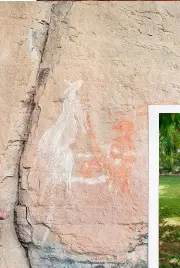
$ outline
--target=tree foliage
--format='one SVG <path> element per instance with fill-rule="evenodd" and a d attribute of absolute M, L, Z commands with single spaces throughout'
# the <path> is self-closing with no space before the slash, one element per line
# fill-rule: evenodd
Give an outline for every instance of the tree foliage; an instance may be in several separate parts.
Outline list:
<path fill-rule="evenodd" d="M 180 147 L 180 114 L 176 113 L 164 113 L 159 115 L 159 165 L 160 173 L 168 174 L 167 173 L 175 174 L 180 172 L 180 151 L 179 153 Z"/>

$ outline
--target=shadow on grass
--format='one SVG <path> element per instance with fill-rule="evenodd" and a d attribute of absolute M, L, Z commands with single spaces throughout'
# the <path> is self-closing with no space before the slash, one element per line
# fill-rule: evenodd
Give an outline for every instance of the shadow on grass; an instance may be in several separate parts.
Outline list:
<path fill-rule="evenodd" d="M 160 268 L 168 268 L 172 267 L 176 268 L 180 267 L 180 226 L 176 226 L 168 225 L 165 221 L 161 220 L 160 223 L 160 235 L 159 233 L 160 239 Z"/>
<path fill-rule="evenodd" d="M 159 189 L 160 193 L 160 200 L 159 221 L 160 221 L 159 232 L 160 246 L 159 244 L 160 253 L 159 258 L 160 256 L 160 261 L 159 268 L 180 268 L 180 177 L 172 177 L 160 177 L 160 185 Z"/>

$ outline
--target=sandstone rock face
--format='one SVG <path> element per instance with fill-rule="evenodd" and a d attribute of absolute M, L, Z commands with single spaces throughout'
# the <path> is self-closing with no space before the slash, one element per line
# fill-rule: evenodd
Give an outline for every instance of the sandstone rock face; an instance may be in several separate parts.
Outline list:
<path fill-rule="evenodd" d="M 0 79 L 1 87 L 0 95 L 1 109 L 0 147 L 1 151 L 0 190 L 0 209 L 10 211 L 10 218 L 0 222 L 1 248 L 1 259 L 2 267 L 24 268 L 29 267 L 88 268 L 147 267 L 148 159 L 148 118 L 147 109 L 149 104 L 178 104 L 180 93 L 180 79 L 178 75 L 180 66 L 179 43 L 179 21 L 180 3 L 152 2 L 47 2 L 32 3 L 4 3 L 0 5 L 1 33 L 0 53 L 1 67 Z"/>
<path fill-rule="evenodd" d="M 35 6 L 24 3 L 0 3 L 0 10 L 1 37 L 0 48 L 0 58 L 1 62 L 0 83 L 1 121 L 1 126 L 0 131 L 1 139 L 0 143 L 1 155 L 0 182 L 0 210 L 10 211 L 10 217 L 6 220 L 0 222 L 0 262 L 2 268 L 9 267 L 29 267 L 29 262 L 26 256 L 26 252 L 17 238 L 14 222 L 14 210 L 16 205 L 19 204 L 19 190 L 18 190 L 20 171 L 20 162 L 29 131 L 29 124 L 31 120 L 31 115 L 34 110 L 33 101 L 35 90 L 36 77 L 41 60 L 42 51 L 47 33 L 47 26 L 44 22 L 48 21 L 51 8 L 49 4 L 45 3 L 42 11 L 42 6 L 38 2 Z"/>

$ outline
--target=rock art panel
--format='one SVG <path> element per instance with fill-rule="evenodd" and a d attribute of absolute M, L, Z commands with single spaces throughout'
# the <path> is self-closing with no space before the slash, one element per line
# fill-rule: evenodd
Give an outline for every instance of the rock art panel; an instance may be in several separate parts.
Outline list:
<path fill-rule="evenodd" d="M 60 1 L 56 2 L 2 4 L 0 8 L 1 37 L 0 52 L 1 69 L 0 78 L 1 90 L 0 95 L 1 111 L 0 148 L 1 152 L 0 175 L 1 182 L 0 195 L 0 210 L 10 212 L 10 216 L 0 221 L 0 234 L 2 239 L 0 248 L 2 267 L 7 268 L 6 263 L 14 268 L 19 268 L 18 257 L 24 267 L 40 268 L 55 267 L 59 268 L 122 267 L 147 267 L 148 175 L 148 118 L 147 109 L 149 104 L 179 104 L 180 90 L 179 71 L 180 61 L 178 45 L 180 41 L 179 28 L 179 19 L 180 7 L 178 3 L 158 2 L 106 2 Z"/>

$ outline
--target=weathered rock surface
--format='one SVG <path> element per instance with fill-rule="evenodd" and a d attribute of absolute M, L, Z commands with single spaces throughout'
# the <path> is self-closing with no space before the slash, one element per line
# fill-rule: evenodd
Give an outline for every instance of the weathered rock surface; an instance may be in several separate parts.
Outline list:
<path fill-rule="evenodd" d="M 1 259 L 2 267 L 24 268 L 29 267 L 88 268 L 147 267 L 147 223 L 148 187 L 148 126 L 147 109 L 149 104 L 179 104 L 180 88 L 180 80 L 179 76 L 180 60 L 179 47 L 180 37 L 179 33 L 180 3 L 152 2 L 38 2 L 34 3 L 0 3 L 1 40 L 0 47 L 1 70 L 0 74 L 1 132 L 0 209 L 12 211 L 10 217 L 0 223 L 1 247 Z"/>
<path fill-rule="evenodd" d="M 51 7 L 49 3 L 44 3 L 43 8 L 38 2 L 35 6 L 24 3 L 0 3 L 0 23 L 1 31 L 0 54 L 1 65 L 0 80 L 1 123 L 0 133 L 1 137 L 0 145 L 1 155 L 0 184 L 0 209 L 10 211 L 11 215 L 8 219 L 0 222 L 0 260 L 1 268 L 10 267 L 29 267 L 29 262 L 25 252 L 18 239 L 15 231 L 14 218 L 14 211 L 15 207 L 19 202 L 19 193 L 18 189 L 20 172 L 19 166 L 23 150 L 30 131 L 29 127 L 30 125 L 32 112 L 34 111 L 34 102 L 35 88 L 37 83 L 36 78 L 42 58 L 42 53 L 47 37 L 47 33 L 49 18 Z"/>

